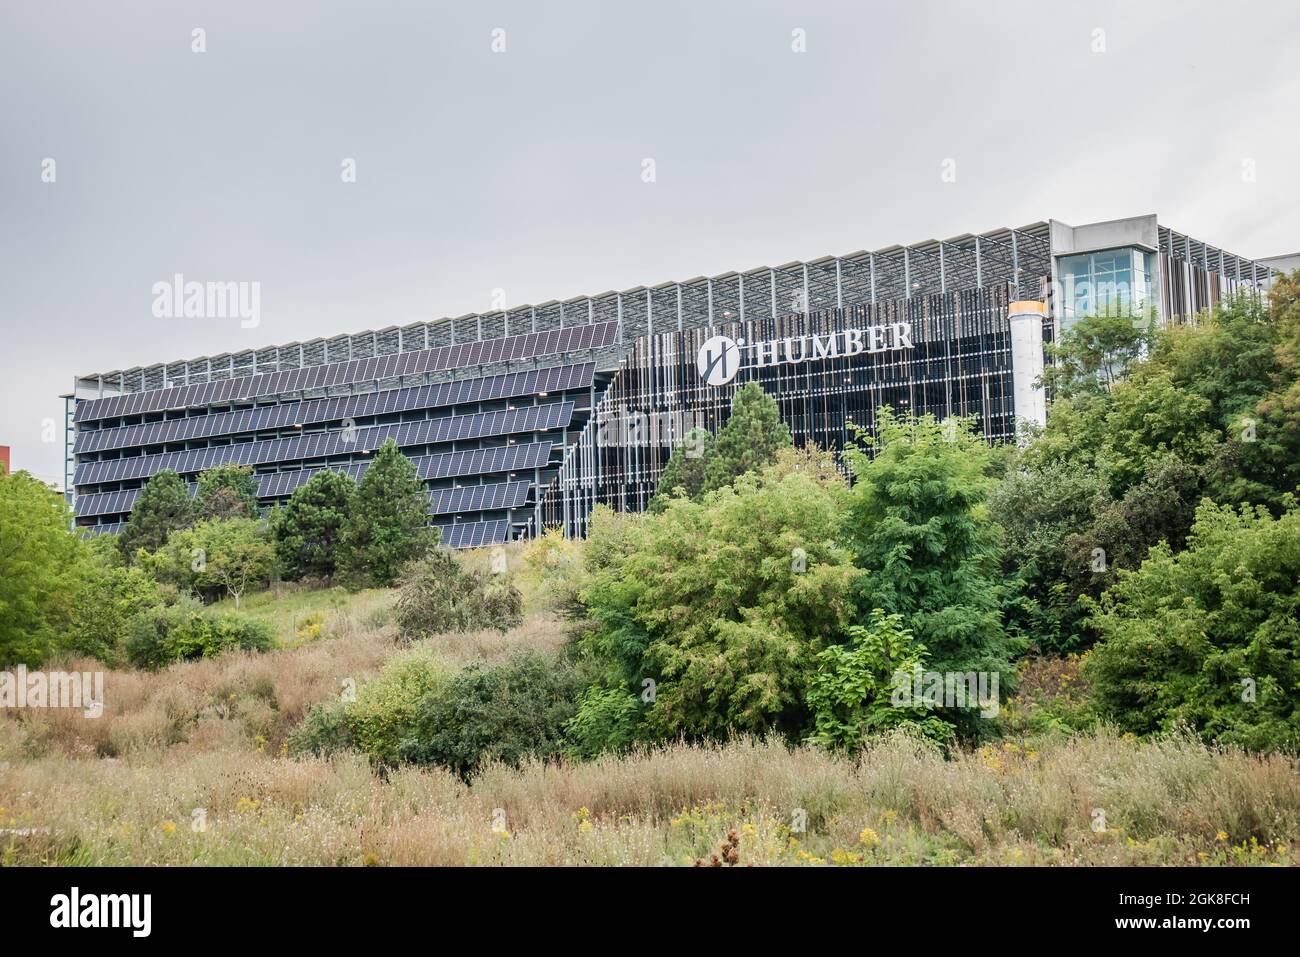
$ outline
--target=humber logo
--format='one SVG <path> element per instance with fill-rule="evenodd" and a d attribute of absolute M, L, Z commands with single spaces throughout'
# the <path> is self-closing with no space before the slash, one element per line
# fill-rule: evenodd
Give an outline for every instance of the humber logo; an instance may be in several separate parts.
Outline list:
<path fill-rule="evenodd" d="M 892 324 L 850 329 L 822 335 L 815 334 L 750 344 L 745 351 L 745 340 L 716 335 L 703 343 L 697 356 L 697 368 L 702 379 L 710 386 L 722 386 L 734 379 L 744 363 L 746 350 L 755 368 L 810 361 L 913 348 L 911 323 L 899 322 Z"/>
<path fill-rule="evenodd" d="M 697 366 L 699 373 L 708 385 L 719 386 L 730 382 L 738 372 L 741 364 L 741 353 L 740 346 L 744 345 L 744 339 L 734 340 L 724 336 L 715 336 L 706 341 L 702 346 L 697 357 Z"/>

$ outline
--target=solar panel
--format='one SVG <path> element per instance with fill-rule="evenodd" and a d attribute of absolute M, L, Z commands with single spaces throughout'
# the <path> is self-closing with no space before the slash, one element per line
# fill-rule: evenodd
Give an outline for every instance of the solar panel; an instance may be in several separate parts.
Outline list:
<path fill-rule="evenodd" d="M 430 503 L 430 514 L 437 515 L 466 512 L 487 511 L 518 507 L 525 502 L 531 483 L 528 479 L 455 488 L 434 490 L 429 493 Z"/>
<path fill-rule="evenodd" d="M 578 348 L 595 348 L 615 342 L 618 323 L 611 322 L 592 326 L 582 326 L 389 355 L 307 368 L 223 379 L 216 382 L 167 388 L 77 402 L 74 421 L 79 423 L 137 413 L 166 410 L 390 378 L 400 374 L 418 374 L 484 364 L 503 358 L 520 359 L 571 352 Z M 574 332 L 584 335 L 575 346 Z"/>
<path fill-rule="evenodd" d="M 457 549 L 481 547 L 503 543 L 508 539 L 509 524 L 506 519 L 488 521 L 438 525 L 440 533 L 440 544 Z"/>
<path fill-rule="evenodd" d="M 521 444 L 488 450 L 466 450 L 448 453 L 440 453 L 411 457 L 420 477 L 424 480 L 528 470 L 545 466 L 549 460 L 552 442 Z M 259 475 L 258 498 L 263 499 L 287 496 L 324 468 L 310 468 Z M 368 467 L 368 463 L 331 468 L 359 480 Z M 494 453 L 484 457 L 483 452 Z"/>
<path fill-rule="evenodd" d="M 119 522 L 88 526 L 82 526 L 78 529 L 83 538 L 88 537 L 105 534 L 115 534 L 120 533 L 123 528 L 125 523 Z"/>
<path fill-rule="evenodd" d="M 510 410 L 446 417 L 418 422 L 374 426 L 348 431 L 309 434 L 290 438 L 243 442 L 194 450 L 160 453 L 78 464 L 73 478 L 76 487 L 146 478 L 164 469 L 171 469 L 183 475 L 195 473 L 220 464 L 259 465 L 376 450 L 387 438 L 393 438 L 401 448 L 560 428 L 572 420 L 573 402 L 559 402 Z"/>
<path fill-rule="evenodd" d="M 119 491 L 81 495 L 76 498 L 75 517 L 79 518 L 130 512 L 141 490 L 134 489 L 123 491 Z"/>

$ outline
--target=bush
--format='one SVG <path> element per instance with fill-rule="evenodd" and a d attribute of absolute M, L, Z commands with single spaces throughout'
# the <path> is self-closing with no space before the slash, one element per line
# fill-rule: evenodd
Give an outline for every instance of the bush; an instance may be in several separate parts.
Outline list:
<path fill-rule="evenodd" d="M 851 626 L 848 630 L 851 639 L 847 644 L 831 645 L 817 655 L 818 670 L 810 677 L 807 701 L 813 714 L 814 730 L 807 740 L 829 750 L 854 750 L 861 746 L 865 735 L 907 727 L 936 742 L 943 743 L 949 736 L 949 726 L 938 717 L 927 714 L 925 707 L 914 704 L 897 705 L 893 702 L 895 673 L 924 668 L 927 649 L 914 641 L 911 632 L 902 626 L 902 615 L 887 615 L 875 610 L 869 627 Z"/>
<path fill-rule="evenodd" d="M 89 543 L 89 556 L 83 571 L 83 578 L 66 646 L 72 654 L 92 657 L 110 666 L 120 665 L 125 658 L 124 638 L 135 616 L 161 603 L 160 588 L 143 568 L 109 561 L 107 556 L 116 555 L 116 545 L 109 543 Z"/>
<path fill-rule="evenodd" d="M 1021 736 L 1074 733 L 1094 729 L 1097 719 L 1091 704 L 1089 684 L 1081 673 L 1089 653 L 1073 654 L 1055 658 L 1040 658 L 1022 662 L 1018 669 L 1017 693 L 1004 704 L 998 718 L 999 731 L 1005 736 Z"/>
<path fill-rule="evenodd" d="M 736 731 L 803 736 L 810 720 L 804 697 L 807 679 L 828 637 L 842 635 L 853 611 L 852 592 L 859 573 L 838 541 L 846 494 L 843 481 L 795 471 L 746 475 L 697 501 L 674 497 L 660 513 L 617 518 L 605 508 L 594 511 L 584 556 L 590 579 L 581 594 L 594 623 L 580 648 L 602 671 L 601 686 L 639 694 L 651 678 L 658 689 L 644 714 L 649 734 L 657 738 L 698 737 L 725 739 Z"/>
<path fill-rule="evenodd" d="M 534 599 L 538 606 L 556 611 L 566 618 L 579 619 L 586 615 L 580 597 L 580 592 L 586 581 L 583 539 L 565 538 L 561 527 L 552 527 L 526 545 L 523 556 L 526 580 L 534 584 Z"/>
<path fill-rule="evenodd" d="M 643 706 L 637 696 L 624 690 L 592 687 L 579 696 L 576 713 L 566 726 L 567 753 L 576 758 L 590 759 L 607 752 L 625 752 L 642 739 Z"/>
<path fill-rule="evenodd" d="M 417 763 L 443 765 L 467 777 L 489 760 L 516 766 L 526 757 L 551 758 L 563 753 L 565 727 L 576 715 L 578 694 L 586 681 L 569 661 L 548 658 L 533 652 L 520 652 L 498 666 L 471 665 L 423 699 L 416 710 L 412 732 L 401 748 L 402 757 Z"/>
<path fill-rule="evenodd" d="M 1138 735 L 1190 726 L 1208 740 L 1237 745 L 1249 750 L 1294 749 L 1300 745 L 1300 714 L 1294 691 L 1300 684 L 1300 506 L 1292 496 L 1283 497 L 1287 511 L 1276 519 L 1263 507 L 1237 509 L 1203 502 L 1185 550 L 1175 555 L 1166 542 L 1152 548 L 1146 561 L 1135 571 L 1119 570 L 1116 583 L 1097 601 L 1088 600 L 1092 625 L 1101 637 L 1084 667 L 1099 715 Z"/>
<path fill-rule="evenodd" d="M 146 565 L 159 582 L 191 590 L 208 599 L 216 599 L 224 593 L 233 598 L 238 609 L 243 594 L 251 588 L 266 588 L 276 571 L 276 556 L 267 523 L 245 518 L 202 521 L 192 528 L 173 532 L 166 545 L 146 558 Z"/>
<path fill-rule="evenodd" d="M 523 621 L 523 597 L 504 575 L 484 578 L 478 571 L 467 572 L 449 550 L 439 549 L 409 566 L 403 578 L 396 608 L 396 619 L 401 637 L 410 640 L 446 633 L 492 628 L 503 632 Z"/>
<path fill-rule="evenodd" d="M 393 764 L 399 759 L 399 744 L 411 731 L 413 718 L 420 703 L 429 695 L 447 682 L 450 672 L 443 660 L 431 651 L 421 648 L 407 651 L 393 658 L 384 668 L 377 678 L 361 685 L 356 701 L 345 705 L 348 740 L 379 764 Z"/>
<path fill-rule="evenodd" d="M 350 733 L 346 706 L 341 702 L 329 702 L 311 705 L 300 725 L 291 732 L 286 740 L 286 746 L 291 753 L 327 757 L 336 753 L 353 748 L 355 744 Z"/>
<path fill-rule="evenodd" d="M 174 605 L 159 605 L 136 614 L 129 623 L 126 650 L 131 662 L 140 668 L 157 669 L 178 661 L 214 657 L 231 648 L 265 651 L 274 645 L 274 635 L 269 625 L 232 613 L 215 613 L 205 610 L 196 600 L 186 597 Z"/>

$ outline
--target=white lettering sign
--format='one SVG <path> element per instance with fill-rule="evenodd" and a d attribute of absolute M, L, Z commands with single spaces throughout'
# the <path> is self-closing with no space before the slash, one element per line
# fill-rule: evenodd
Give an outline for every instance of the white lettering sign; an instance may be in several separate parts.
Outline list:
<path fill-rule="evenodd" d="M 746 344 L 744 340 L 720 336 L 711 337 L 701 347 L 697 356 L 697 368 L 702 379 L 709 385 L 720 386 L 730 382 L 745 365 L 760 369 L 767 367 L 805 362 L 914 348 L 911 323 L 897 322 L 892 324 L 842 330 L 823 335 L 816 334 Z"/>

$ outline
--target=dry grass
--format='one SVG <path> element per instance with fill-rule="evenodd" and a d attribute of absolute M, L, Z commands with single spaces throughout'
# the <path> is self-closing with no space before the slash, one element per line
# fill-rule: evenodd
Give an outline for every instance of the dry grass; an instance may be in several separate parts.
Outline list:
<path fill-rule="evenodd" d="M 141 759 L 41 758 L 10 763 L 0 777 L 0 801 L 6 826 L 35 833 L 0 835 L 0 858 L 9 863 L 162 864 L 680 864 L 708 856 L 731 830 L 737 832 L 741 864 L 951 864 L 1286 863 L 1300 823 L 1300 777 L 1290 758 L 1258 758 L 1175 739 L 1145 745 L 1106 734 L 1044 743 L 1041 753 L 1014 747 L 944 758 L 905 738 L 881 741 L 858 761 L 751 739 L 716 747 L 680 746 L 592 763 L 489 769 L 469 785 L 440 770 L 405 769 L 383 779 L 358 758 L 298 760 L 248 752 L 170 748 Z M 195 808 L 205 809 L 206 831 L 189 827 Z M 1098 807 L 1106 812 L 1106 831 L 1092 829 Z M 797 830 L 800 808 L 808 830 Z"/>
<path fill-rule="evenodd" d="M 392 595 L 365 593 L 345 600 L 291 592 L 280 598 L 292 615 L 313 615 L 319 602 L 332 602 L 321 637 L 265 654 L 235 654 L 150 673 L 117 671 L 107 674 L 105 714 L 90 720 L 79 712 L 11 711 L 0 719 L 0 864 L 657 864 L 707 862 L 734 830 L 741 864 L 1287 864 L 1300 830 L 1300 766 L 1290 756 L 1254 757 L 1177 738 L 1143 744 L 1111 733 L 1019 740 L 947 758 L 903 736 L 878 742 L 857 760 L 751 739 L 710 747 L 682 745 L 584 764 L 490 766 L 468 785 L 442 770 L 408 768 L 382 776 L 355 754 L 331 760 L 289 757 L 282 743 L 310 704 L 335 698 L 345 677 L 361 683 L 401 650 L 383 613 Z M 499 660 L 515 647 L 555 651 L 563 641 L 561 625 L 547 614 L 534 614 L 514 631 L 441 636 L 423 643 L 455 667 L 478 658 Z M 196 809 L 202 809 L 205 830 L 190 829 Z"/>
<path fill-rule="evenodd" d="M 89 720 L 78 710 L 13 710 L 0 716 L 0 760 L 45 755 L 49 756 L 117 758 L 168 750 L 187 754 L 226 750 L 276 753 L 311 704 L 336 699 L 346 679 L 361 684 L 408 644 L 398 642 L 384 611 L 391 606 L 391 593 L 361 592 L 325 616 L 324 637 L 266 653 L 236 652 L 214 659 L 181 663 L 158 672 L 111 670 L 104 673 L 105 703 L 103 716 Z M 492 630 L 438 636 L 419 643 L 458 669 L 474 660 L 499 661 L 514 647 L 554 652 L 564 643 L 562 629 L 546 614 L 528 616 L 521 625 L 504 634 Z M 92 671 L 101 668 L 95 661 L 74 659 L 51 663 L 51 670 Z M 295 614 L 311 614 L 296 597 L 290 598 Z M 254 605 L 255 613 L 268 614 L 265 602 Z"/>

